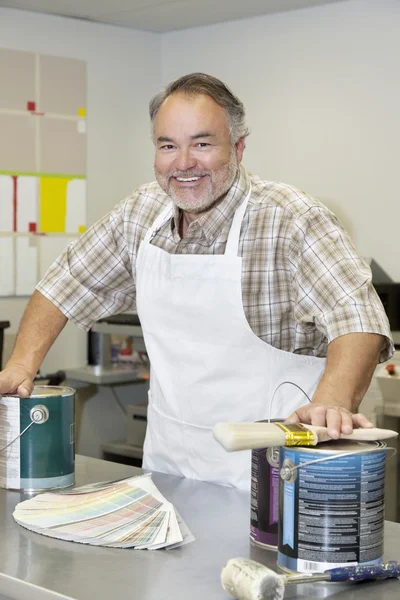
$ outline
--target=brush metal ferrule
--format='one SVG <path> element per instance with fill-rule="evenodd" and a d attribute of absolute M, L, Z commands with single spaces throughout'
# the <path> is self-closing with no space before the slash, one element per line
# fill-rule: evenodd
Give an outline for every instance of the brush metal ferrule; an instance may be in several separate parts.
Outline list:
<path fill-rule="evenodd" d="M 316 437 L 311 430 L 305 427 L 301 424 L 289 423 L 280 423 L 276 422 L 275 425 L 280 428 L 285 432 L 285 446 L 312 446 L 316 445 L 317 441 Z"/>

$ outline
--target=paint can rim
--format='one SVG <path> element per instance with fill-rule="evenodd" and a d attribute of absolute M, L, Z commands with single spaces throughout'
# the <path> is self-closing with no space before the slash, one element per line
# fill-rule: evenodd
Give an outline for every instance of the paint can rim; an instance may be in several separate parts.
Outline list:
<path fill-rule="evenodd" d="M 357 451 L 357 455 L 360 454 L 374 453 L 380 450 L 386 449 L 387 445 L 384 441 L 380 441 L 378 446 L 376 441 L 365 441 L 345 440 L 334 440 L 327 442 L 323 442 L 314 446 L 283 446 L 287 450 L 299 452 L 324 454 L 328 455 L 335 454 L 339 457 L 344 454 L 354 451 Z"/>
<path fill-rule="evenodd" d="M 10 394 L 4 394 L 0 395 L 0 397 L 9 398 L 14 398 L 18 399 L 22 401 L 26 400 L 42 398 L 61 397 L 65 397 L 73 395 L 76 393 L 76 389 L 66 386 L 57 386 L 42 385 L 35 386 L 30 396 L 23 398 L 14 393 Z"/>

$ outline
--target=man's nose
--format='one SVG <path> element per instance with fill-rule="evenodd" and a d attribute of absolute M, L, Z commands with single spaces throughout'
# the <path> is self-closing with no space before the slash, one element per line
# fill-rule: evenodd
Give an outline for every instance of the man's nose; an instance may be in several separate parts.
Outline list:
<path fill-rule="evenodd" d="M 187 170 L 196 166 L 197 162 L 196 158 L 191 154 L 190 149 L 185 150 L 181 149 L 178 154 L 176 158 L 176 168 L 183 171 Z"/>

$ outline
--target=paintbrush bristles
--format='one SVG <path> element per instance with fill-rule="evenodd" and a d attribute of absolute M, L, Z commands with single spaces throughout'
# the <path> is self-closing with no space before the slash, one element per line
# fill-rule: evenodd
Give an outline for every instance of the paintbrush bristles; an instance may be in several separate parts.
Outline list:
<path fill-rule="evenodd" d="M 286 439 L 285 432 L 277 427 L 274 423 L 219 423 L 213 427 L 213 437 L 229 452 L 275 446 L 280 446 L 285 445 Z"/>

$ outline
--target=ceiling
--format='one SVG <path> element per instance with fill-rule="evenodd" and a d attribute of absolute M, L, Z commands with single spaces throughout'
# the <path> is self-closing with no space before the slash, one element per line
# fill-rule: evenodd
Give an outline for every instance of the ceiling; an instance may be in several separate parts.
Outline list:
<path fill-rule="evenodd" d="M 268 14 L 333 3 L 346 0 L 0 0 L 0 7 L 6 7 L 87 20 L 131 28 L 157 32 L 163 32 L 205 25 Z"/>

